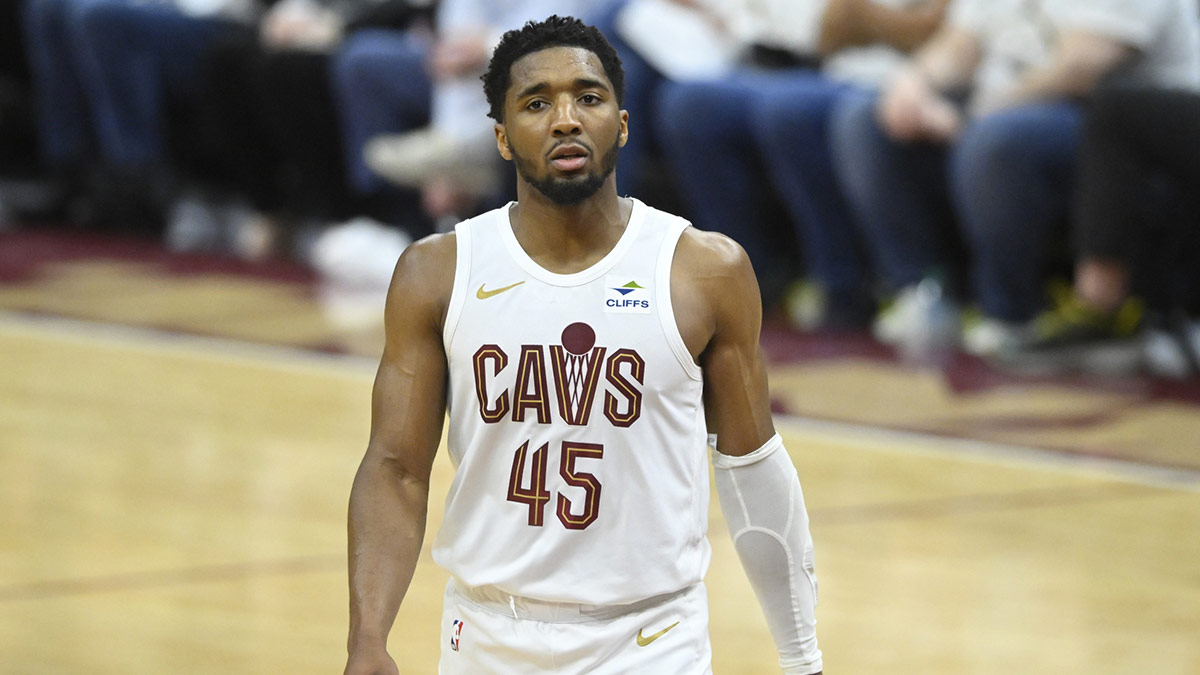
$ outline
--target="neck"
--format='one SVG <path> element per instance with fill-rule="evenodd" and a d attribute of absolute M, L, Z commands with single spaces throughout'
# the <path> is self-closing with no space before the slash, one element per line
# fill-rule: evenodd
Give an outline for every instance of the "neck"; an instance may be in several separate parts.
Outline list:
<path fill-rule="evenodd" d="M 517 205 L 510 214 L 510 221 L 518 241 L 529 256 L 551 271 L 568 273 L 585 269 L 610 251 L 623 233 L 632 208 L 632 201 L 619 199 L 616 189 L 614 176 L 610 175 L 598 192 L 579 204 L 561 205 L 550 200 L 524 180 L 518 179 L 517 192 Z"/>

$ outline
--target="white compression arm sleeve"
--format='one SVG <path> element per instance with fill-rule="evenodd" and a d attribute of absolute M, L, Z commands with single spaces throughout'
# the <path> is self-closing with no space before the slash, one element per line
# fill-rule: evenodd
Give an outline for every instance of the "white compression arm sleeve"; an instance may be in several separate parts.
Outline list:
<path fill-rule="evenodd" d="M 713 461 L 719 500 L 737 551 L 760 604 L 780 655 L 780 664 L 787 675 L 808 675 L 822 670 L 822 656 L 817 644 L 814 609 L 817 603 L 817 583 L 809 521 L 797 472 L 777 433 L 762 447 L 747 455 L 736 457 L 713 452 Z"/>

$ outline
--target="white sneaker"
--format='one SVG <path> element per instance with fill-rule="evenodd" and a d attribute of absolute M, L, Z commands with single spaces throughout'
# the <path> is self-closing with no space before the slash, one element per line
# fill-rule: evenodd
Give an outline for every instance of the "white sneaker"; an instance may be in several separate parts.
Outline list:
<path fill-rule="evenodd" d="M 225 246 L 225 234 L 223 221 L 216 205 L 211 201 L 191 195 L 180 198 L 170 206 L 164 240 L 169 251 L 177 253 L 209 252 L 222 250 Z"/>
<path fill-rule="evenodd" d="M 444 176 L 452 178 L 474 193 L 481 194 L 492 190 L 498 185 L 500 173 L 497 164 L 494 146 L 476 148 L 474 143 L 458 143 L 430 127 L 401 134 L 379 135 L 368 141 L 363 151 L 364 161 L 372 171 L 394 184 L 406 187 L 420 187 L 433 176 Z"/>
<path fill-rule="evenodd" d="M 820 285 L 808 280 L 804 280 L 793 284 L 786 290 L 784 298 L 784 308 L 791 325 L 803 331 L 813 331 L 820 328 L 821 322 L 827 311 L 828 303 L 828 296 Z"/>
<path fill-rule="evenodd" d="M 876 339 L 888 345 L 896 345 L 902 342 L 905 336 L 914 332 L 914 326 L 921 322 L 922 302 L 918 297 L 917 285 L 902 288 L 896 295 L 891 304 L 882 310 L 873 323 L 872 332 Z"/>
<path fill-rule="evenodd" d="M 1200 321 L 1189 321 L 1183 330 L 1184 336 L 1162 328 L 1152 328 L 1147 331 L 1143 345 L 1142 358 L 1145 369 L 1152 375 L 1174 379 L 1183 379 L 1197 374 L 1195 360 L 1200 360 Z M 1192 354 L 1186 353 L 1189 348 Z"/>
<path fill-rule="evenodd" d="M 924 279 L 919 284 L 902 289 L 891 306 L 882 312 L 873 324 L 873 333 L 878 340 L 897 347 L 906 360 L 919 363 L 937 363 L 945 359 L 957 346 L 960 330 L 959 311 L 954 302 L 945 296 L 942 285 L 934 279 Z"/>
<path fill-rule="evenodd" d="M 398 257 L 413 240 L 402 228 L 387 225 L 366 217 L 358 217 L 344 224 L 331 227 L 319 236 L 312 246 L 312 260 L 315 267 L 327 280 L 350 286 L 361 287 L 388 288 Z"/>
<path fill-rule="evenodd" d="M 923 340 L 931 337 L 931 331 L 945 333 L 949 327 L 957 335 L 958 327 L 958 310 L 954 303 L 945 296 L 941 283 L 933 279 L 926 279 L 917 284 L 901 289 L 890 306 L 880 312 L 872 327 L 873 335 L 881 342 L 891 345 L 899 345 Z"/>
<path fill-rule="evenodd" d="M 962 336 L 962 346 L 964 351 L 975 356 L 990 357 L 1017 348 L 1028 331 L 1028 324 L 1019 322 L 1008 322 L 988 317 L 982 317 L 965 323 Z"/>

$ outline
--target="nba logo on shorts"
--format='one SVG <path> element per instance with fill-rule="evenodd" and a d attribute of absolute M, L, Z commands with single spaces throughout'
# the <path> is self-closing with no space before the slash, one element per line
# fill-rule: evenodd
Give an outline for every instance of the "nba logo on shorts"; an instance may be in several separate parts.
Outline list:
<path fill-rule="evenodd" d="M 450 639 L 450 646 L 453 651 L 459 651 L 459 642 L 464 624 L 462 620 L 454 619 Z"/>

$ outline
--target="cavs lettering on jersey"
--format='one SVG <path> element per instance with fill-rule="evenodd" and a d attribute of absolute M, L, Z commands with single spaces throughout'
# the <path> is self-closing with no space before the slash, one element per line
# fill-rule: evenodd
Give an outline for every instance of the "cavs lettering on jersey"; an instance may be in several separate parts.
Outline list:
<path fill-rule="evenodd" d="M 550 601 L 603 605 L 627 603 L 683 589 L 702 580 L 710 555 L 706 534 L 709 491 L 701 374 L 679 335 L 670 299 L 670 271 L 676 244 L 687 222 L 635 201 L 626 231 L 608 255 L 584 271 L 567 275 L 548 272 L 526 255 L 512 231 L 508 206 L 464 222 L 456 228 L 457 253 L 454 288 L 443 335 L 449 360 L 449 446 L 456 473 L 447 497 L 445 519 L 434 544 L 434 559 L 467 586 L 493 586 L 509 594 Z"/>

